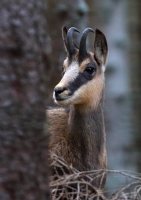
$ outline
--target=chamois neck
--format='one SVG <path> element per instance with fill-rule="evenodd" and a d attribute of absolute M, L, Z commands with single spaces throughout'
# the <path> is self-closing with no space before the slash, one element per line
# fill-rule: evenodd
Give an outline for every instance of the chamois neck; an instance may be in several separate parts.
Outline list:
<path fill-rule="evenodd" d="M 97 107 L 97 108 L 91 106 L 87 107 L 82 105 L 74 105 L 70 107 L 69 122 L 70 125 L 74 128 L 80 129 L 82 127 L 87 129 L 87 132 L 89 127 L 88 125 L 94 126 L 96 127 L 98 125 L 97 122 L 102 123 L 101 125 L 105 125 L 103 123 L 103 100 L 101 100 L 101 101 Z M 75 124 L 76 126 L 76 127 L 74 126 Z"/>
<path fill-rule="evenodd" d="M 70 108 L 70 113 L 79 113 L 83 115 L 81 116 L 89 114 L 93 113 L 92 114 L 94 115 L 100 112 L 103 113 L 103 109 L 104 93 L 104 88 L 103 91 L 102 91 L 100 96 L 101 96 L 98 103 L 97 103 L 94 101 L 90 103 L 92 104 L 88 104 L 84 105 L 86 104 L 81 104 L 71 105 Z"/>
<path fill-rule="evenodd" d="M 98 109 L 85 109 L 81 110 L 76 106 L 71 106 L 69 116 L 69 133 L 68 137 L 71 144 L 72 142 L 73 146 L 72 152 L 73 151 L 74 152 L 74 156 L 81 160 L 81 164 L 79 170 L 84 170 L 80 168 L 83 166 L 85 170 L 86 168 L 90 169 L 89 163 L 97 163 L 95 164 L 97 165 L 94 164 L 93 169 L 98 169 L 99 166 L 100 168 L 100 158 L 103 153 L 103 151 L 105 147 L 105 132 L 103 115 L 102 102 L 101 102 L 97 108 Z M 75 154 L 75 152 L 79 152 L 79 156 Z M 95 152 L 95 154 L 92 153 Z"/>

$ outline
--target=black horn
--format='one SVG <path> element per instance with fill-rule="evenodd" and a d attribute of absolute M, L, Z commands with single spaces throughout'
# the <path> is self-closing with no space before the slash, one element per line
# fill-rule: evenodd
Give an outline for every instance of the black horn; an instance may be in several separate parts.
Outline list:
<path fill-rule="evenodd" d="M 79 52 L 79 57 L 82 58 L 86 56 L 87 54 L 86 46 L 86 42 L 87 36 L 89 32 L 94 32 L 94 30 L 90 28 L 87 28 L 83 31 L 82 36 L 80 41 Z"/>
<path fill-rule="evenodd" d="M 76 48 L 73 41 L 72 36 L 72 35 L 74 31 L 78 32 L 80 31 L 75 28 L 75 27 L 71 27 L 68 31 L 67 36 L 67 48 L 68 52 L 70 55 L 74 55 L 76 51 Z"/>

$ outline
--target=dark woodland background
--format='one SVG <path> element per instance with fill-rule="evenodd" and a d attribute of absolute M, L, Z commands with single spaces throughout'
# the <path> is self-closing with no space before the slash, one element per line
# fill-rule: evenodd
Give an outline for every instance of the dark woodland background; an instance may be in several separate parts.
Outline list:
<path fill-rule="evenodd" d="M 109 53 L 107 65 L 106 76 L 105 109 L 105 119 L 107 138 L 108 164 L 110 169 L 127 170 L 132 171 L 141 172 L 141 67 L 141 0 L 136 0 L 132 1 L 110 0 L 105 1 L 99 0 L 39 0 L 31 0 L 27 1 L 23 0 L 9 2 L 8 0 L 1 0 L 0 3 L 0 144 L 0 199 L 5 200 L 9 200 L 38 199 L 42 200 L 49 199 L 48 174 L 48 135 L 44 132 L 45 126 L 45 110 L 47 105 L 53 105 L 52 98 L 52 92 L 54 87 L 61 78 L 61 64 L 66 55 L 64 49 L 61 37 L 61 29 L 64 24 L 68 27 L 74 26 L 82 32 L 87 27 L 98 28 L 105 33 L 109 47 Z M 106 189 L 125 183 L 127 181 L 117 176 L 116 178 L 108 176 Z M 93 37 L 90 33 L 88 44 L 88 49 L 93 50 Z M 79 44 L 79 38 L 77 33 L 74 40 Z"/>

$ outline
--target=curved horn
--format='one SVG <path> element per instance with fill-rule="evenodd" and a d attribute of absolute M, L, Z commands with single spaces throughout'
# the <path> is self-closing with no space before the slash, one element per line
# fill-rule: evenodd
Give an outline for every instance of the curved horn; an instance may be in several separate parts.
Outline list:
<path fill-rule="evenodd" d="M 79 52 L 79 56 L 82 57 L 84 56 L 84 58 L 87 54 L 86 46 L 86 42 L 87 36 L 89 32 L 94 32 L 94 30 L 90 28 L 87 28 L 83 31 L 82 36 L 80 41 Z"/>
<path fill-rule="evenodd" d="M 76 50 L 75 46 L 73 42 L 72 35 L 74 31 L 78 32 L 80 31 L 75 28 L 76 27 L 71 27 L 68 31 L 67 36 L 67 49 L 69 54 L 74 55 L 76 51 Z"/>
<path fill-rule="evenodd" d="M 63 25 L 62 30 L 62 37 L 64 44 L 66 50 L 67 50 L 67 46 L 66 37 L 68 31 L 65 25 L 64 27 Z M 79 49 L 78 45 L 73 41 L 74 45 L 76 49 Z"/>

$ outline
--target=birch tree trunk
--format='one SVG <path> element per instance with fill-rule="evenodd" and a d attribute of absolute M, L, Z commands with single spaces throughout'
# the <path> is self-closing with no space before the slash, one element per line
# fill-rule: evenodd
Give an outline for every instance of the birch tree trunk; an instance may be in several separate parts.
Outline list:
<path fill-rule="evenodd" d="M 45 73 L 45 68 L 48 68 L 47 44 L 46 25 L 46 17 L 45 19 L 46 6 L 43 0 L 38 1 L 34 0 L 27 1 L 21 0 L 18 1 L 14 0 L 10 4 L 8 0 L 1 0 L 0 5 L 0 85 L 0 148 L 0 199 L 5 200 L 27 200 L 31 199 L 38 200 L 42 200 L 49 199 L 48 168 L 48 144 L 48 138 L 46 134 L 44 134 L 45 114 L 45 86 L 47 77 Z"/>
<path fill-rule="evenodd" d="M 98 28 L 104 32 L 106 36 L 108 42 L 109 52 L 107 65 L 106 72 L 106 81 L 105 104 L 105 120 L 107 140 L 107 145 L 108 163 L 109 169 L 123 169 L 135 171 L 135 166 L 131 159 L 129 150 L 132 146 L 132 137 L 131 132 L 132 128 L 131 123 L 131 101 L 130 94 L 129 75 L 129 71 L 128 44 L 127 13 L 127 1 L 115 1 L 109 0 L 105 1 L 93 0 L 95 1 L 88 0 L 88 4 L 90 8 L 89 22 L 89 26 L 94 28 Z M 125 184 L 125 183 L 120 176 L 115 179 L 106 179 L 110 189 L 113 188 L 113 185 Z M 93 48 L 93 43 L 91 43 L 91 47 Z"/>
<path fill-rule="evenodd" d="M 141 2 L 140 0 L 137 0 L 133 1 L 129 1 L 128 4 L 128 26 L 130 41 L 129 56 L 130 66 L 129 64 L 130 72 L 131 95 L 132 101 L 132 130 L 133 144 L 131 149 L 130 147 L 130 152 L 132 156 L 132 162 L 134 162 L 136 166 L 137 164 L 137 169 L 140 173 L 141 171 L 141 121 L 141 19 Z"/>

